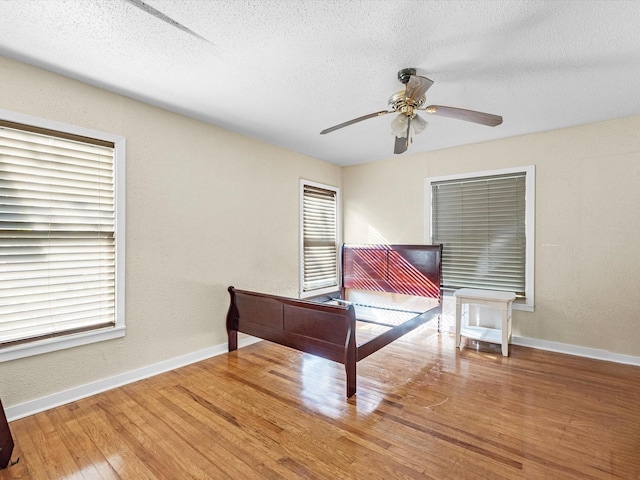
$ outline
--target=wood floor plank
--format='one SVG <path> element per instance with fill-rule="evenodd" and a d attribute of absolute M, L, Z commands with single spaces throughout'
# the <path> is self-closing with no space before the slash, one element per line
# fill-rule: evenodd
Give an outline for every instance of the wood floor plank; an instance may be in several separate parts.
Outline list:
<path fill-rule="evenodd" d="M 422 327 L 358 363 L 358 394 L 346 400 L 344 366 L 275 345 L 263 342 L 10 423 L 20 463 L 0 472 L 0 480 L 123 479 L 328 479 L 363 479 L 496 480 L 541 479 L 583 480 L 640 479 L 640 368 L 512 346 L 508 358 L 492 345 L 472 342 L 462 351 L 455 349 L 453 335 Z"/>
<path fill-rule="evenodd" d="M 263 399 L 245 395 L 241 389 L 235 398 L 244 398 L 241 412 L 245 412 L 246 421 L 234 426 L 239 430 L 235 434 L 240 436 L 249 435 L 264 440 L 264 430 L 256 431 L 255 427 L 256 421 L 256 415 L 270 424 L 279 426 L 280 431 L 275 433 L 276 437 L 270 439 L 274 442 L 269 446 L 277 451 L 281 449 L 280 445 L 284 445 L 285 449 L 280 452 L 281 458 L 289 458 L 292 454 L 298 457 L 298 465 L 309 461 L 314 462 L 310 452 L 317 451 L 318 456 L 323 456 L 323 449 L 328 449 L 328 445 L 334 442 L 336 436 L 331 433 L 331 426 L 315 418 L 305 418 L 305 423 L 301 423 L 288 415 L 289 410 L 275 402 L 272 397 L 269 403 L 270 394 L 262 391 Z M 336 468 L 335 463 L 344 465 L 345 460 L 348 464 L 351 459 L 343 459 L 339 456 L 323 466 L 328 470 Z M 199 396 L 195 392 L 199 390 L 197 386 L 191 385 L 192 395 Z M 304 442 L 305 448 L 301 449 L 297 446 L 296 441 Z M 238 406 L 227 405 L 231 408 L 238 408 Z M 217 397 L 217 401 L 222 401 L 221 397 Z M 229 441 L 235 440 L 232 436 Z M 336 473 L 341 474 L 339 469 Z"/>
<path fill-rule="evenodd" d="M 89 402 L 82 406 L 77 414 L 83 417 L 77 417 L 82 426 L 84 432 L 111 466 L 121 478 L 152 479 L 156 478 L 153 472 L 146 465 L 147 456 L 146 452 L 137 450 L 136 442 L 128 441 L 121 432 L 122 428 L 119 423 L 115 421 L 100 407 L 100 403 L 105 401 L 110 392 L 98 395 L 99 401 L 95 403 Z"/>
<path fill-rule="evenodd" d="M 146 464 L 148 468 L 152 469 L 156 476 L 161 476 L 166 471 L 181 471 L 183 478 L 202 479 L 211 478 L 202 467 L 197 457 L 193 455 L 194 451 L 191 444 L 176 436 L 174 431 L 167 427 L 161 416 L 156 415 L 142 406 L 131 396 L 126 393 L 130 390 L 126 387 L 121 389 L 113 390 L 113 401 L 102 406 L 108 413 L 118 419 L 128 434 L 138 442 L 140 448 L 146 450 Z"/>
<path fill-rule="evenodd" d="M 277 463 L 279 456 L 266 455 L 261 446 L 250 441 L 243 430 L 229 430 L 223 420 L 211 418 L 207 414 L 192 406 L 192 400 L 189 395 L 185 395 L 182 389 L 164 391 L 162 397 L 158 399 L 158 405 L 164 407 L 164 411 L 170 411 L 177 428 L 182 420 L 182 426 L 186 429 L 185 434 L 192 436 L 191 431 L 196 431 L 196 437 L 203 441 L 195 448 L 200 449 L 202 444 L 206 449 L 201 451 L 210 461 L 213 465 L 220 468 L 225 478 L 238 478 L 245 477 L 253 471 L 254 477 L 275 478 L 289 478 L 286 471 L 282 471 Z"/>
<path fill-rule="evenodd" d="M 59 433 L 61 440 L 67 444 L 67 449 L 76 458 L 76 462 L 87 478 L 110 480 L 120 480 L 120 477 L 99 451 L 83 430 L 82 427 L 72 413 L 75 408 L 68 408 L 76 406 L 75 402 L 69 406 L 53 409 L 47 412 L 50 417 L 51 422 Z"/>
<path fill-rule="evenodd" d="M 52 466 L 55 471 L 54 477 L 62 477 L 71 480 L 83 480 L 91 478 L 101 478 L 93 463 L 85 463 L 79 460 L 84 453 L 73 449 L 78 446 L 74 443 L 74 439 L 65 436 L 65 427 L 64 422 L 59 421 L 59 413 L 54 410 L 35 415 L 37 422 L 43 435 L 42 440 L 37 442 L 41 445 L 41 448 L 45 463 Z"/>

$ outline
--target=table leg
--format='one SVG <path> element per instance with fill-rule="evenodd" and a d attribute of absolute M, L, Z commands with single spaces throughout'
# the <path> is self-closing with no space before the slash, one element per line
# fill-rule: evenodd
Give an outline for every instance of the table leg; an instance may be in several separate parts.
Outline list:
<path fill-rule="evenodd" d="M 502 356 L 509 356 L 509 324 L 508 326 L 509 320 L 509 314 L 508 309 L 503 309 L 502 312 Z"/>
<path fill-rule="evenodd" d="M 456 336 L 455 347 L 462 349 L 461 342 L 461 328 L 462 302 L 458 297 L 456 300 L 456 307 L 455 311 L 456 321 Z"/>

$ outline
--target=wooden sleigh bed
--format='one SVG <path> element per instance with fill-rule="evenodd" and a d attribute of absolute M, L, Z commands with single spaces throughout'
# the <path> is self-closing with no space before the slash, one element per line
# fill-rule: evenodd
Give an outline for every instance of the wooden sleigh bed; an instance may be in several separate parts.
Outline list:
<path fill-rule="evenodd" d="M 442 309 L 441 270 L 442 245 L 344 245 L 341 252 L 342 272 L 340 298 L 303 300 L 229 288 L 230 304 L 227 316 L 227 326 L 229 351 L 237 350 L 237 334 L 240 332 L 344 364 L 346 372 L 346 393 L 348 398 L 356 393 L 356 363 L 421 325 L 435 318 L 439 321 Z"/>

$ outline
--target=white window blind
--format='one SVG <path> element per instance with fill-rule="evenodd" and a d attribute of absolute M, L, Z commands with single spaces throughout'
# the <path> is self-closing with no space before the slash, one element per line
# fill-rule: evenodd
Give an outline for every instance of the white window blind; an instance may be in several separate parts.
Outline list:
<path fill-rule="evenodd" d="M 512 291 L 522 298 L 526 295 L 526 172 L 510 174 L 440 181 L 431 183 L 432 227 L 432 238 L 434 243 L 444 244 L 442 265 L 443 273 L 443 287 L 454 289 L 465 287 Z"/>
<path fill-rule="evenodd" d="M 303 293 L 329 287 L 336 287 L 338 283 L 338 245 L 337 222 L 337 191 L 318 187 L 303 183 L 303 204 L 302 227 L 303 233 L 302 237 L 303 247 Z"/>
<path fill-rule="evenodd" d="M 115 325 L 115 248 L 114 147 L 112 143 L 0 121 L 0 346 L 18 343 Z"/>

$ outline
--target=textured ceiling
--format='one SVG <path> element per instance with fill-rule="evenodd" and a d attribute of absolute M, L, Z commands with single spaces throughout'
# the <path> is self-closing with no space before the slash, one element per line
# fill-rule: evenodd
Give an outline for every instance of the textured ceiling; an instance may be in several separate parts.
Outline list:
<path fill-rule="evenodd" d="M 0 54 L 293 150 L 340 165 L 368 162 L 393 156 L 392 115 L 373 118 L 322 136 L 320 130 L 362 115 L 386 109 L 388 97 L 402 88 L 396 77 L 400 68 L 413 67 L 436 83 L 427 91 L 427 104 L 441 104 L 503 115 L 505 123 L 493 128 L 448 118 L 423 115 L 430 124 L 403 155 L 640 114 L 640 1 L 432 0 L 417 1 L 319 0 L 5 0 L 0 2 Z"/>

